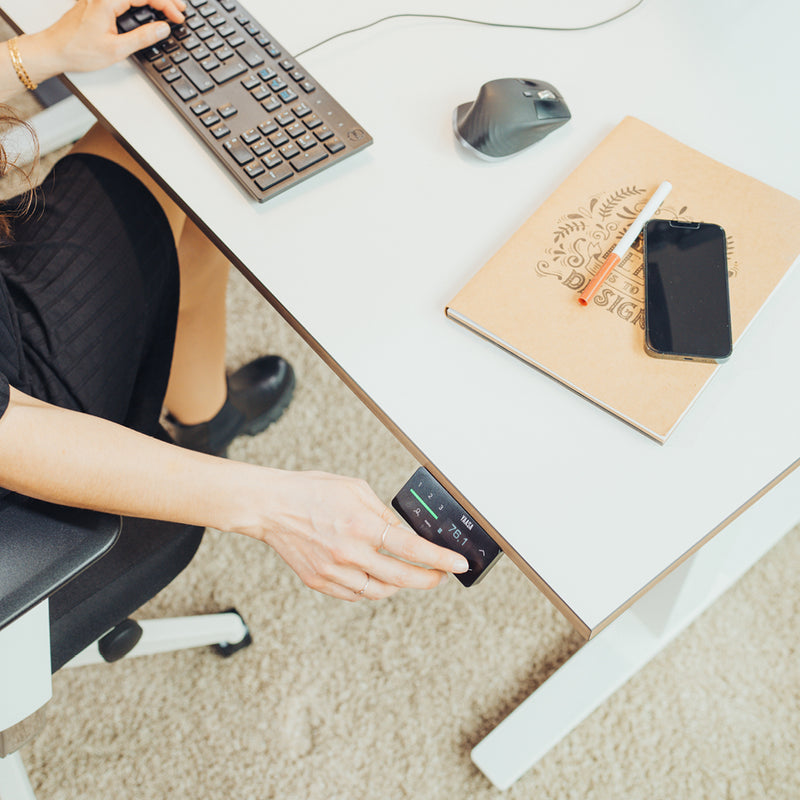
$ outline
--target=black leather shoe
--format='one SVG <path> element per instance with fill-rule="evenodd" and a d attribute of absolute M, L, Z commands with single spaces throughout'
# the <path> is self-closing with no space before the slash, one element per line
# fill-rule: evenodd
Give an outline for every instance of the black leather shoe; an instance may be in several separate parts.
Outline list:
<path fill-rule="evenodd" d="M 254 435 L 264 430 L 281 416 L 291 400 L 295 384 L 294 373 L 290 364 L 278 355 L 269 355 L 254 359 L 227 377 L 228 393 L 224 406 L 210 421 L 193 425 L 182 425 L 169 414 L 167 418 L 174 441 L 183 447 L 205 453 L 224 456 L 230 443 L 240 435 Z"/>

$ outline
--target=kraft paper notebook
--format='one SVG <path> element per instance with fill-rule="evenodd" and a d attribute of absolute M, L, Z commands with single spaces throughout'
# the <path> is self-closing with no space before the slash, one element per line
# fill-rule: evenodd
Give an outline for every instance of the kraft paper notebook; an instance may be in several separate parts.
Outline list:
<path fill-rule="evenodd" d="M 577 297 L 661 182 L 668 179 L 674 187 L 655 216 L 662 218 L 718 223 L 726 231 L 734 350 L 732 359 L 736 359 L 736 342 L 800 253 L 800 201 L 707 157 L 633 117 L 625 118 L 456 296 L 446 309 L 447 315 L 565 384 L 660 442 L 664 442 L 709 380 L 722 365 L 657 359 L 644 354 L 643 266 L 641 236 L 586 308 L 580 305 Z"/>

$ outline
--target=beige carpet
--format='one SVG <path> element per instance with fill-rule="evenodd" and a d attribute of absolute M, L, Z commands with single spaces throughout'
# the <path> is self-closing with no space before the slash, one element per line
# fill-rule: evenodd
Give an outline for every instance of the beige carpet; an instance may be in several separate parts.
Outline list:
<path fill-rule="evenodd" d="M 39 800 L 117 800 L 210 799 L 352 800 L 358 798 L 439 800 L 660 798 L 793 799 L 800 796 L 800 665 L 797 642 L 800 631 L 800 529 L 795 529 L 749 574 L 671 646 L 591 716 L 505 794 L 495 790 L 469 760 L 469 750 L 580 645 L 570 627 L 505 558 L 479 587 L 467 591 L 453 580 L 431 593 L 403 594 L 383 603 L 342 604 L 307 590 L 272 552 L 251 540 L 209 531 L 196 559 L 178 579 L 140 613 L 139 618 L 200 613 L 237 606 L 252 628 L 255 644 L 226 661 L 206 648 L 57 673 L 47 729 L 23 752 Z M 260 437 L 235 443 L 230 456 L 290 469 L 318 468 L 363 476 L 387 502 L 416 464 L 240 276 L 233 275 L 230 294 L 230 366 L 264 352 L 281 352 L 293 361 L 298 375 L 297 397 L 282 419 Z"/>

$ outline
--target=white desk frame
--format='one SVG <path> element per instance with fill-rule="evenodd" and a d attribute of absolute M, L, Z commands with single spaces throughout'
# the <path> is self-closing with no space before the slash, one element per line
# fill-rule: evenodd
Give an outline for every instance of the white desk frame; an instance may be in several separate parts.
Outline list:
<path fill-rule="evenodd" d="M 603 630 L 474 751 L 474 760 L 497 786 L 507 786 L 676 633 L 796 521 L 800 432 L 797 423 L 800 274 L 793 269 L 667 444 L 661 447 L 610 415 L 445 319 L 442 309 L 452 296 L 625 115 L 634 115 L 703 152 L 795 196 L 800 195 L 800 159 L 796 159 L 795 57 L 800 5 L 790 0 L 759 4 L 744 0 L 650 0 L 608 27 L 569 33 L 516 31 L 429 20 L 397 20 L 327 44 L 301 61 L 375 137 L 374 147 L 262 206 L 249 202 L 129 63 L 97 74 L 69 76 L 74 86 L 295 327 L 426 466 L 494 530 L 505 551 L 588 639 Z M 565 94 L 574 118 L 568 125 L 514 158 L 493 164 L 478 161 L 455 144 L 450 114 L 488 79 L 510 75 L 550 80 Z M 346 28 L 406 10 L 399 2 L 354 0 L 335 6 L 312 0 L 303 9 L 247 0 L 249 7 L 293 53 Z M 630 4 L 619 0 L 573 2 L 568 9 L 547 2 L 441 0 L 427 11 L 530 24 L 575 25 L 614 15 Z M 39 29 L 70 3 L 3 0 L 3 9 L 25 30 Z M 694 591 L 695 573 L 707 568 L 721 575 L 722 549 L 731 549 L 734 567 L 701 598 Z M 198 164 L 207 164 L 202 194 L 193 175 Z M 755 505 L 764 490 L 788 475 L 789 479 Z M 623 612 L 658 583 L 633 614 Z"/>

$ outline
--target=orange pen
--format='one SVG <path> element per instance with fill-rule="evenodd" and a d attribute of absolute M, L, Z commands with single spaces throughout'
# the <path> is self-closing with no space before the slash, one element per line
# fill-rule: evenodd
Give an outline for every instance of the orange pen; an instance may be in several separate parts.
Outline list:
<path fill-rule="evenodd" d="M 641 232 L 644 226 L 657 210 L 672 189 L 671 183 L 664 181 L 660 185 L 632 224 L 625 233 L 579 297 L 578 302 L 583 306 L 587 306 L 599 287 L 618 264 L 627 251 Z"/>

